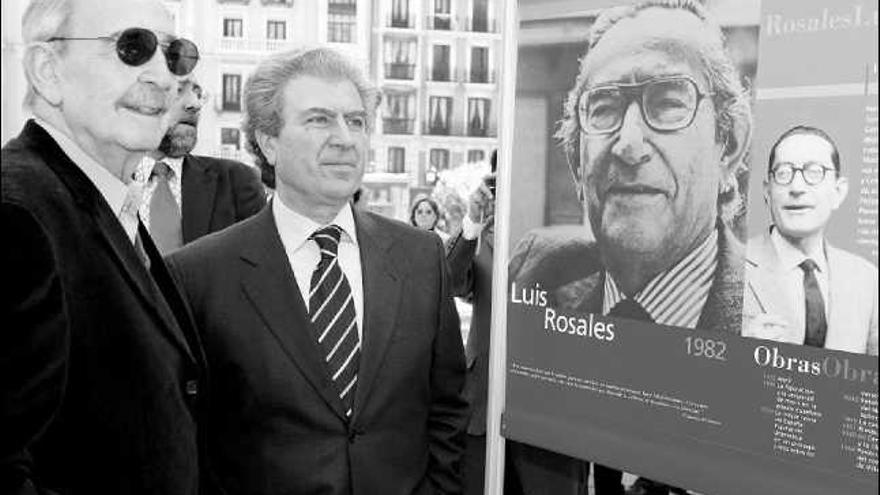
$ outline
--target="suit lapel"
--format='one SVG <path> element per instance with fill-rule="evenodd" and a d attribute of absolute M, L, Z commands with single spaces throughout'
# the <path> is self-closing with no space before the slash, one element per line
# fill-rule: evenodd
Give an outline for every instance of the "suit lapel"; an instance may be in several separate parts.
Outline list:
<path fill-rule="evenodd" d="M 362 268 L 363 280 L 364 308 L 362 336 L 362 354 L 358 376 L 358 385 L 355 396 L 354 413 L 356 417 L 363 408 L 382 363 L 395 329 L 397 310 L 400 306 L 401 289 L 402 279 L 396 268 L 389 262 L 396 258 L 391 254 L 392 239 L 384 235 L 375 221 L 366 214 L 354 210 Z"/>
<path fill-rule="evenodd" d="M 789 292 L 779 285 L 782 278 L 779 272 L 780 261 L 773 244 L 768 233 L 762 236 L 749 247 L 747 257 L 748 283 L 747 290 L 752 293 L 764 313 L 788 316 L 794 313 L 783 296 Z"/>
<path fill-rule="evenodd" d="M 271 207 L 264 209 L 255 217 L 252 230 L 244 231 L 246 238 L 241 256 L 244 265 L 242 279 L 243 290 L 281 347 L 307 380 L 328 405 L 340 418 L 345 419 L 343 405 L 320 357 L 321 353 L 317 343 L 312 337 L 306 307 L 299 290 L 276 226 Z"/>
<path fill-rule="evenodd" d="M 44 156 L 46 165 L 51 169 L 67 187 L 75 201 L 79 204 L 93 221 L 101 241 L 105 246 L 129 283 L 140 296 L 145 304 L 164 325 L 159 325 L 170 340 L 178 345 L 184 353 L 192 359 L 192 353 L 187 344 L 162 295 L 144 264 L 139 258 L 128 236 L 119 221 L 96 187 L 85 175 L 76 164 L 72 162 L 45 130 L 31 120 L 22 133 L 34 141 L 32 145 Z"/>
<path fill-rule="evenodd" d="M 741 334 L 742 328 L 742 311 L 744 268 L 745 255 L 743 246 L 720 221 L 718 227 L 718 246 L 717 265 L 713 282 L 697 324 L 697 328 L 737 335 Z"/>
<path fill-rule="evenodd" d="M 184 244 L 207 234 L 209 231 L 213 205 L 217 187 L 217 174 L 200 160 L 192 155 L 186 155 L 183 162 L 182 183 L 182 231 Z"/>

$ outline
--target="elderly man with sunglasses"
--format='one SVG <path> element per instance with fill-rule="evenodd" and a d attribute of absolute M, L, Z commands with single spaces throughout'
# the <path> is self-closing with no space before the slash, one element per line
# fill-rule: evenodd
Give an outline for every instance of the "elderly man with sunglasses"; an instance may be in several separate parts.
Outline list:
<path fill-rule="evenodd" d="M 27 48 L 23 62 L 30 88 L 25 103 L 34 115 L 19 136 L 2 148 L 2 215 L 5 235 L 3 246 L 3 328 L 0 345 L 0 493 L 127 494 L 194 494 L 199 492 L 199 438 L 196 418 L 206 369 L 201 348 L 184 303 L 146 229 L 137 218 L 141 188 L 131 184 L 131 175 L 145 152 L 156 148 L 167 128 L 167 113 L 178 79 L 193 70 L 199 53 L 190 41 L 172 38 L 173 20 L 159 0 L 33 0 L 23 16 L 22 29 Z"/>
<path fill-rule="evenodd" d="M 764 233 L 749 240 L 747 249 L 746 286 L 744 305 L 744 335 L 784 342 L 872 355 L 878 355 L 878 268 L 867 260 L 832 246 L 825 237 L 825 230 L 834 212 L 840 207 L 848 191 L 848 181 L 841 173 L 840 157 L 836 144 L 826 132 L 812 126 L 796 126 L 783 133 L 771 148 L 767 176 L 764 182 L 764 196 L 773 225 Z"/>
<path fill-rule="evenodd" d="M 522 241 L 510 264 L 510 275 L 519 287 L 531 287 L 536 281 L 549 291 L 548 304 L 559 309 L 653 322 L 662 325 L 733 334 L 740 334 L 744 248 L 730 230 L 729 224 L 739 202 L 737 177 L 745 168 L 742 157 L 749 144 L 751 112 L 737 72 L 726 53 L 720 28 L 699 1 L 648 0 L 634 5 L 612 8 L 601 13 L 592 27 L 589 47 L 566 105 L 566 117 L 558 132 L 568 154 L 577 190 L 587 210 L 594 241 L 531 234 Z M 526 493 L 576 494 L 585 490 L 585 468 L 565 457 L 516 444 L 510 447 Z M 597 495 L 623 493 L 620 471 L 596 465 L 594 480 Z M 627 493 L 658 494 L 684 491 L 641 478 Z"/>

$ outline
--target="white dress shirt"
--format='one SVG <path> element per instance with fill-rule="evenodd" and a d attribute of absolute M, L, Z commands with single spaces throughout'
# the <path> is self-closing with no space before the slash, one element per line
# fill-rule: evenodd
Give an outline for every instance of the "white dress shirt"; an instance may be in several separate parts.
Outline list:
<path fill-rule="evenodd" d="M 272 210 L 279 234 L 305 305 L 308 310 L 311 278 L 320 260 L 320 251 L 317 243 L 309 238 L 315 231 L 326 226 L 318 223 L 290 209 L 276 196 L 272 201 Z M 356 314 L 356 319 L 359 338 L 363 340 L 363 322 L 364 304 L 362 274 L 362 267 L 353 214 L 350 205 L 346 203 L 331 223 L 340 226 L 343 231 L 337 254 L 340 266 L 351 287 Z"/>
<path fill-rule="evenodd" d="M 130 241 L 134 244 L 137 231 L 137 207 L 141 201 L 142 189 L 136 184 L 127 185 L 89 155 L 74 141 L 61 131 L 43 119 L 35 118 L 36 123 L 46 130 L 64 152 L 80 169 L 95 186 L 122 225 Z"/>
<path fill-rule="evenodd" d="M 150 226 L 150 216 L 151 200 L 157 186 L 157 179 L 151 175 L 157 161 L 151 157 L 145 156 L 141 161 L 135 173 L 135 180 L 143 184 L 143 198 L 139 210 L 140 218 L 148 230 Z M 179 211 L 182 211 L 182 169 L 184 157 L 173 158 L 169 157 L 165 157 L 158 161 L 164 162 L 168 165 L 172 172 L 168 180 L 171 192 Z"/>
<path fill-rule="evenodd" d="M 814 253 L 804 253 L 792 245 L 779 233 L 778 228 L 773 227 L 770 237 L 780 262 L 778 272 L 782 278 L 778 287 L 786 287 L 785 298 L 795 314 L 805 314 L 804 270 L 798 265 L 808 258 L 812 259 L 818 267 L 814 274 L 816 278 L 823 298 L 826 320 L 830 319 L 830 312 L 831 300 L 829 296 L 829 276 L 830 272 L 825 250 L 824 240 Z"/>

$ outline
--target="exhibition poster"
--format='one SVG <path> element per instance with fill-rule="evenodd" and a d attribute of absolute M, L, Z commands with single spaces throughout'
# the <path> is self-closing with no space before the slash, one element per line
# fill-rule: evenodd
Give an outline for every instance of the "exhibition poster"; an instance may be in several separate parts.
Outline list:
<path fill-rule="evenodd" d="M 593 494 L 602 495 L 604 487 L 642 483 L 682 492 L 714 494 L 765 493 L 876 493 L 878 489 L 877 401 L 878 397 L 878 4 L 877 0 L 651 1 L 647 2 L 583 1 L 578 12 L 560 12 L 523 0 L 519 2 L 520 23 L 509 222 L 506 394 L 501 433 L 509 440 L 566 455 L 593 474 Z M 514 447 L 506 462 L 519 462 Z"/>

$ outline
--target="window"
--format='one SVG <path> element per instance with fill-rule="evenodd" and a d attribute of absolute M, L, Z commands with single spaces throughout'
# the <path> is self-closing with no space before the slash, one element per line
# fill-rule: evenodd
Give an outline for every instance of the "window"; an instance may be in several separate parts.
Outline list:
<path fill-rule="evenodd" d="M 405 173 L 405 147 L 388 147 L 388 166 L 387 171 L 391 173 Z"/>
<path fill-rule="evenodd" d="M 472 149 L 473 150 L 468 150 L 467 155 L 467 162 L 469 163 L 482 162 L 485 158 L 485 154 L 484 150 Z"/>
<path fill-rule="evenodd" d="M 357 0 L 328 0 L 328 42 L 350 43 L 354 42 L 356 37 L 357 7 Z"/>
<path fill-rule="evenodd" d="M 225 111 L 241 111 L 241 87 L 242 77 L 238 74 L 223 74 L 222 79 L 222 109 Z"/>
<path fill-rule="evenodd" d="M 267 27 L 266 38 L 270 40 L 286 40 L 286 21 L 270 20 L 267 23 Z"/>
<path fill-rule="evenodd" d="M 475 32 L 488 32 L 488 0 L 473 0 L 473 12 L 471 30 Z"/>
<path fill-rule="evenodd" d="M 472 136 L 483 137 L 487 136 L 488 126 L 488 116 L 490 100 L 486 98 L 468 98 L 468 135 Z"/>
<path fill-rule="evenodd" d="M 409 4 L 409 0 L 392 0 L 392 9 L 390 26 L 396 28 L 410 28 L 414 26 L 410 24 L 411 19 Z"/>
<path fill-rule="evenodd" d="M 431 78 L 434 81 L 450 81 L 450 45 L 433 45 L 433 62 Z"/>
<path fill-rule="evenodd" d="M 235 151 L 240 149 L 240 130 L 236 128 L 221 128 L 221 145 L 225 147 L 227 146 L 234 147 Z"/>
<path fill-rule="evenodd" d="M 243 37 L 243 20 L 240 18 L 223 18 L 223 37 L 232 38 L 239 38 Z"/>
<path fill-rule="evenodd" d="M 472 47 L 471 52 L 470 82 L 479 83 L 489 83 L 488 58 L 488 47 Z"/>
<path fill-rule="evenodd" d="M 428 134 L 448 135 L 450 130 L 450 118 L 452 102 L 452 97 L 429 97 L 429 111 Z"/>
<path fill-rule="evenodd" d="M 413 93 L 402 93 L 388 92 L 385 96 L 385 117 L 384 121 L 383 132 L 387 134 L 412 134 L 413 130 L 415 98 Z"/>
<path fill-rule="evenodd" d="M 449 168 L 449 150 L 445 149 L 438 149 L 430 149 L 429 156 L 430 166 L 438 172 Z"/>
<path fill-rule="evenodd" d="M 438 30 L 449 30 L 451 27 L 451 0 L 434 0 L 434 10 L 431 24 L 431 28 Z"/>
<path fill-rule="evenodd" d="M 392 79 L 413 80 L 415 73 L 415 64 L 417 44 L 415 40 L 401 39 L 393 39 L 386 39 L 384 43 L 384 57 L 386 61 L 385 72 L 385 78 Z"/>

